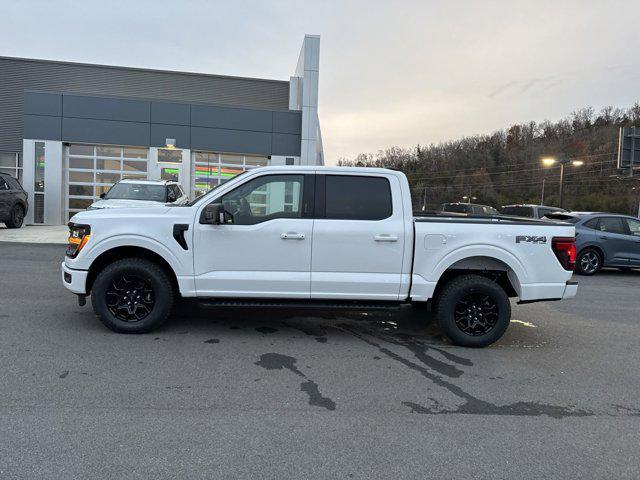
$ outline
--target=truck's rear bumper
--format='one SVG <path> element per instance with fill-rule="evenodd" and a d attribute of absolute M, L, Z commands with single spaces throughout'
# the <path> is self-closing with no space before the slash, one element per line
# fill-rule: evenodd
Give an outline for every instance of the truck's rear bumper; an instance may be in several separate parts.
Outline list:
<path fill-rule="evenodd" d="M 520 297 L 519 304 L 525 304 L 546 301 L 556 301 L 576 297 L 578 286 L 578 282 L 574 281 L 568 281 L 563 284 L 545 284 L 523 285 L 522 288 L 523 293 Z"/>
<path fill-rule="evenodd" d="M 525 302 L 549 300 L 557 300 L 575 297 L 577 290 L 577 282 L 571 281 L 560 283 L 549 283 L 527 284 L 521 285 L 521 291 L 519 296 L 521 302 Z"/>
<path fill-rule="evenodd" d="M 88 274 L 88 271 L 71 269 L 63 262 L 61 265 L 61 272 L 63 285 L 73 293 L 82 295 L 86 294 L 86 282 Z"/>
<path fill-rule="evenodd" d="M 578 287 L 578 282 L 576 281 L 567 281 L 566 284 L 565 290 L 562 298 L 564 299 L 571 298 L 575 297 L 577 293 Z"/>

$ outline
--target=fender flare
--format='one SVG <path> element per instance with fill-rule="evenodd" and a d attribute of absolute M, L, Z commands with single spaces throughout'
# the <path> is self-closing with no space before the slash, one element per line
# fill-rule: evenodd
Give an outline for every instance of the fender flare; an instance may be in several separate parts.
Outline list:
<path fill-rule="evenodd" d="M 450 252 L 437 263 L 432 273 L 432 277 L 436 282 L 439 281 L 443 274 L 456 263 L 463 260 L 475 257 L 484 257 L 500 261 L 509 267 L 518 285 L 514 285 L 517 291 L 522 284 L 526 282 L 528 276 L 526 268 L 518 258 L 505 249 L 493 246 L 483 245 L 468 245 Z"/>
<path fill-rule="evenodd" d="M 91 246 L 90 250 L 86 252 L 86 259 L 92 264 L 103 254 L 119 247 L 134 247 L 148 250 L 162 257 L 169 265 L 176 276 L 188 274 L 189 270 L 189 266 L 184 264 L 169 248 L 152 238 L 140 235 L 123 234 L 109 237 L 100 241 L 96 244 Z"/>

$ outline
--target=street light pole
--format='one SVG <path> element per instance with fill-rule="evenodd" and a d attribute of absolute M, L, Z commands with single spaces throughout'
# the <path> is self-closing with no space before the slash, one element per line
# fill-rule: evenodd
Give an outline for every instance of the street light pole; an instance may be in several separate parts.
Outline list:
<path fill-rule="evenodd" d="M 546 166 L 552 166 L 559 162 L 560 166 L 560 176 L 559 199 L 559 207 L 563 209 L 563 201 L 564 179 L 564 169 L 565 165 L 570 164 L 574 166 L 580 166 L 584 164 L 584 161 L 578 160 L 571 160 L 565 157 L 559 160 L 552 157 L 542 158 L 542 163 Z"/>
<path fill-rule="evenodd" d="M 560 164 L 560 177 L 559 198 L 559 207 L 563 209 L 563 201 L 564 179 L 564 168 L 566 161 L 561 161 Z"/>

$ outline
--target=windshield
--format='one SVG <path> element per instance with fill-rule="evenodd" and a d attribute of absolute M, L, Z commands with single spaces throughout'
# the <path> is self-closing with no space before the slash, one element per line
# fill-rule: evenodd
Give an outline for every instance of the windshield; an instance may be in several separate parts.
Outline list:
<path fill-rule="evenodd" d="M 533 208 L 524 206 L 507 206 L 502 208 L 502 214 L 507 215 L 523 217 L 533 217 Z"/>
<path fill-rule="evenodd" d="M 129 183 L 117 183 L 108 191 L 104 198 L 109 199 L 145 200 L 150 201 L 165 202 L 166 198 L 166 191 L 164 185 Z"/>
<path fill-rule="evenodd" d="M 442 211 L 448 212 L 461 213 L 467 213 L 469 210 L 471 208 L 461 204 L 443 204 L 442 207 Z"/>
<path fill-rule="evenodd" d="M 219 187 L 225 183 L 221 183 L 219 184 L 214 186 L 209 190 L 203 194 L 197 197 L 189 202 L 184 205 L 186 206 L 192 206 L 202 199 L 202 197 L 203 197 Z M 233 177 L 233 179 L 235 179 L 247 173 L 250 170 L 245 170 L 238 174 Z"/>

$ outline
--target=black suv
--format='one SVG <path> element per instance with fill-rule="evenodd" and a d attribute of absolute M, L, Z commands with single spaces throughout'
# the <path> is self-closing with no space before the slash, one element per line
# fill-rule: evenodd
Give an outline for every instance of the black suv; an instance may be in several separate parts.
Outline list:
<path fill-rule="evenodd" d="M 0 222 L 4 222 L 8 228 L 20 228 L 23 224 L 24 218 L 27 212 L 28 205 L 27 198 L 27 194 L 23 189 L 17 179 L 5 173 L 0 173 Z"/>

